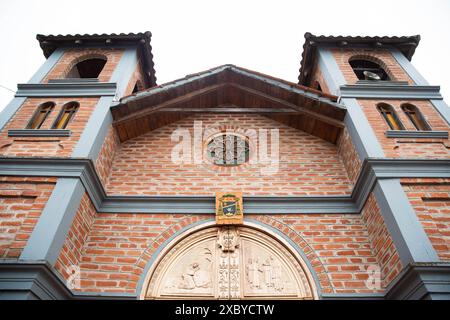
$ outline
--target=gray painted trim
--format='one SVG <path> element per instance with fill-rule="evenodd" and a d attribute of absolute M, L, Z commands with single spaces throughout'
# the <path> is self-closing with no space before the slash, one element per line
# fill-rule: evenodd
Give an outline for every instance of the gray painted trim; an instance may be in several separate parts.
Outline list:
<path fill-rule="evenodd" d="M 8 130 L 8 136 L 13 137 L 68 137 L 72 134 L 70 130 L 62 129 L 11 129 L 13 130 Z"/>
<path fill-rule="evenodd" d="M 43 260 L 47 261 L 54 266 L 65 240 L 85 190 L 80 180 L 71 178 L 59 178 L 49 199 L 46 204 L 34 229 L 20 257 L 20 260 Z"/>
<path fill-rule="evenodd" d="M 108 196 L 105 191 L 92 161 L 88 159 L 42 158 L 0 158 L 0 175 L 11 176 L 41 176 L 80 179 L 98 212 L 113 213 L 175 213 L 198 214 L 214 214 L 214 197 L 202 196 Z M 375 184 L 377 180 L 410 177 L 450 177 L 450 159 L 366 159 L 363 164 L 360 174 L 353 190 L 351 196 L 290 197 L 255 196 L 244 197 L 245 213 L 276 214 L 307 213 L 359 213 Z"/>
<path fill-rule="evenodd" d="M 366 155 L 362 159 L 369 157 L 384 157 L 384 152 L 365 114 L 362 110 L 356 99 L 352 98 L 341 98 L 342 102 L 346 105 L 347 109 L 348 117 L 346 116 L 345 120 L 346 124 L 349 124 L 349 133 L 354 141 L 359 155 Z"/>
<path fill-rule="evenodd" d="M 382 293 L 378 293 L 380 294 L 375 293 L 371 294 L 372 293 L 363 294 L 353 293 L 355 294 L 349 293 L 334 293 L 332 294 L 322 294 L 321 299 L 322 300 L 384 300 L 386 296 Z"/>
<path fill-rule="evenodd" d="M 124 52 L 119 63 L 115 69 L 111 77 L 111 82 L 117 83 L 117 96 L 122 97 L 134 72 L 138 62 L 137 48 L 133 47 L 127 47 Z"/>
<path fill-rule="evenodd" d="M 318 61 L 320 69 L 327 83 L 328 88 L 330 89 L 331 93 L 335 95 L 339 95 L 340 91 L 340 87 L 346 83 L 346 81 L 334 58 L 332 54 L 329 50 L 322 48 L 317 48 L 318 56 Z"/>
<path fill-rule="evenodd" d="M 116 84 L 114 83 L 79 82 L 72 82 L 68 83 L 57 83 L 35 84 L 18 84 L 18 89 L 15 95 L 17 97 L 87 97 L 110 96 L 115 96 L 116 92 Z"/>
<path fill-rule="evenodd" d="M 136 295 L 128 293 L 83 292 L 73 292 L 66 286 L 65 281 L 55 269 L 45 261 L 18 261 L 17 260 L 0 260 L 0 300 L 8 299 L 21 300 L 39 299 L 40 300 L 91 300 L 95 299 L 108 300 L 137 300 Z"/>
<path fill-rule="evenodd" d="M 40 83 L 47 75 L 53 68 L 62 56 L 64 54 L 65 50 L 62 48 L 57 48 L 48 58 L 28 82 L 29 83 Z"/>
<path fill-rule="evenodd" d="M 450 127 L 450 107 L 446 104 L 444 100 L 430 100 L 434 107 L 436 108 L 439 113 L 447 123 Z"/>
<path fill-rule="evenodd" d="M 92 159 L 96 159 L 101 148 L 101 146 L 105 138 L 109 127 L 112 123 L 112 116 L 110 112 L 110 106 L 113 100 L 113 97 L 101 97 L 89 119 L 87 124 L 82 134 L 73 151 L 72 156 L 76 158 L 85 157 Z"/>
<path fill-rule="evenodd" d="M 354 98 L 387 99 L 412 99 L 419 100 L 438 99 L 443 99 L 439 92 L 441 87 L 437 86 L 411 85 L 407 86 L 399 84 L 384 84 L 381 82 L 374 82 L 370 84 L 348 84 L 340 86 L 341 98 Z"/>
<path fill-rule="evenodd" d="M 11 101 L 2 111 L 0 114 L 0 131 L 1 131 L 22 105 L 25 102 L 26 98 L 24 97 L 19 98 L 15 97 Z"/>
<path fill-rule="evenodd" d="M 411 79 L 413 80 L 415 84 L 420 85 L 427 85 L 429 84 L 425 79 L 417 70 L 409 60 L 397 49 L 391 49 L 391 53 L 396 60 L 397 62 Z"/>
<path fill-rule="evenodd" d="M 433 299 L 441 299 L 450 300 L 450 264 L 447 262 L 440 262 L 436 263 L 416 263 L 408 265 L 389 286 L 386 290 L 386 299 L 406 300 Z"/>
<path fill-rule="evenodd" d="M 419 131 L 399 130 L 389 130 L 385 133 L 387 138 L 438 138 L 447 139 L 449 135 L 447 131 Z"/>
<path fill-rule="evenodd" d="M 384 220 L 399 254 L 400 259 L 404 266 L 414 262 L 438 262 L 439 258 L 430 241 L 424 229 L 401 186 L 399 179 L 379 179 L 375 185 L 374 192 L 383 215 Z"/>

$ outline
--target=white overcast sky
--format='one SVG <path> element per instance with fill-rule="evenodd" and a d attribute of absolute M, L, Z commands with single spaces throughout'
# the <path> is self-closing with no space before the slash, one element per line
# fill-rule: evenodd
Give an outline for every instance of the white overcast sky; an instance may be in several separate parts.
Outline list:
<path fill-rule="evenodd" d="M 0 85 L 15 90 L 17 83 L 27 82 L 45 59 L 35 38 L 36 34 L 117 33 L 152 31 L 153 52 L 157 79 L 159 84 L 226 63 L 230 63 L 295 82 L 297 80 L 305 32 L 328 35 L 376 35 L 399 36 L 420 34 L 422 39 L 412 60 L 415 66 L 431 84 L 441 85 L 441 94 L 450 99 L 450 0 L 391 0 L 287 1 L 280 0 L 266 1 L 229 0 L 225 1 L 191 1 L 79 0 L 66 1 L 44 0 L 35 1 L 13 0 L 0 0 Z M 0 110 L 14 97 L 12 92 L 0 87 Z"/>

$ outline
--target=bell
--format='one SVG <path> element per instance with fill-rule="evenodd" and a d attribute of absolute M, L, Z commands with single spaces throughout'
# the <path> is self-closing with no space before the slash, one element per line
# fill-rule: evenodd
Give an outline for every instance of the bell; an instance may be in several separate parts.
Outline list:
<path fill-rule="evenodd" d="M 367 80 L 381 80 L 380 76 L 377 74 L 369 71 L 365 71 L 363 73 L 366 81 Z"/>

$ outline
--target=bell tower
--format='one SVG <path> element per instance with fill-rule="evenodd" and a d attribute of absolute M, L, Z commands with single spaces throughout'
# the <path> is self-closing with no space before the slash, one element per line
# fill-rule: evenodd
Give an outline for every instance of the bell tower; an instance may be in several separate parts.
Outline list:
<path fill-rule="evenodd" d="M 420 40 L 420 36 L 399 37 L 373 37 L 315 36 L 306 32 L 299 79 L 299 83 L 339 96 L 339 100 L 347 109 L 344 132 L 341 139 L 351 141 L 353 152 L 348 152 L 351 165 L 347 168 L 354 181 L 360 180 L 370 171 L 375 183 L 362 192 L 371 194 L 364 207 L 372 200 L 378 208 L 399 256 L 399 268 L 405 274 L 414 275 L 410 280 L 425 289 L 427 298 L 440 297 L 440 289 L 427 283 L 427 276 L 443 271 L 436 266 L 449 260 L 445 231 L 448 226 L 443 215 L 450 199 L 449 174 L 450 143 L 449 138 L 450 111 L 439 92 L 440 87 L 429 84 L 413 66 L 411 59 Z M 399 293 L 392 292 L 391 298 L 406 298 Z M 383 276 L 389 278 L 388 266 L 382 269 Z M 370 214 L 371 209 L 362 209 L 362 215 Z M 428 267 L 420 270 L 416 266 L 420 263 Z M 391 269 L 394 264 L 391 259 Z M 445 272 L 449 274 L 448 266 Z"/>
<path fill-rule="evenodd" d="M 4 224 L 10 226 L 8 230 L 2 230 L 2 234 L 10 234 L 7 240 L 2 242 L 0 257 L 20 265 L 25 262 L 58 269 L 64 275 L 63 263 L 75 263 L 76 253 L 67 248 L 63 249 L 64 242 L 74 221 L 83 198 L 90 183 L 83 178 L 86 167 L 96 171 L 102 182 L 106 179 L 118 139 L 112 125 L 112 116 L 110 110 L 112 103 L 122 97 L 156 85 L 156 80 L 150 42 L 151 32 L 134 34 L 70 35 L 45 36 L 38 34 L 37 39 L 47 60 L 27 83 L 18 85 L 17 94 L 0 115 L 0 174 L 2 181 L 0 192 L 0 208 L 7 210 L 12 206 L 13 217 Z"/>

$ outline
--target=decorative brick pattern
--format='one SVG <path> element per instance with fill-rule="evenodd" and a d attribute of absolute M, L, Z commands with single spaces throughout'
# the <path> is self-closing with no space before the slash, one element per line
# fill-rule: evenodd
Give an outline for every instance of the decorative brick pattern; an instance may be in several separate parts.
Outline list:
<path fill-rule="evenodd" d="M 211 217 L 206 215 L 160 214 L 98 214 L 93 223 L 90 233 L 84 245 L 81 263 L 81 281 L 82 291 L 122 292 L 135 293 L 136 287 L 146 265 L 155 250 L 159 248 L 163 242 L 170 238 L 173 234 L 185 227 L 197 221 L 206 219 Z"/>
<path fill-rule="evenodd" d="M 144 269 L 156 250 L 176 232 L 193 223 L 210 218 L 210 215 L 157 214 L 98 214 L 91 225 L 90 232 L 85 241 L 71 232 L 57 263 L 67 260 L 63 266 L 80 260 L 78 250 L 73 251 L 73 257 L 67 257 L 71 245 L 77 241 L 77 245 L 83 246 L 81 257 L 81 291 L 98 292 L 122 292 L 135 293 L 137 283 L 143 274 Z M 383 256 L 374 253 L 371 249 L 371 238 L 364 221 L 360 216 L 354 215 L 326 214 L 300 214 L 296 215 L 249 215 L 248 218 L 255 219 L 282 232 L 302 249 L 318 277 L 322 293 L 367 293 L 381 291 L 367 286 L 366 281 L 369 276 L 367 269 L 371 266 L 381 265 Z M 92 214 L 82 213 L 91 219 Z"/>
<path fill-rule="evenodd" d="M 0 178 L 0 258 L 11 258 L 18 259 L 28 240 L 38 220 L 45 205 L 53 190 L 56 178 L 40 178 L 6 177 L 4 176 Z"/>
<path fill-rule="evenodd" d="M 63 97 L 65 98 L 28 98 L 0 133 L 0 156 L 16 156 L 20 157 L 27 156 L 55 156 L 66 157 L 70 156 L 82 133 L 97 103 L 98 98 Z M 13 129 L 25 129 L 38 106 L 46 101 L 53 101 L 56 105 L 51 113 L 42 125 L 41 129 L 51 129 L 52 126 L 64 104 L 71 101 L 77 101 L 81 104 L 71 122 L 67 125 L 67 129 L 71 131 L 71 136 L 67 137 L 8 137 L 8 130 Z"/>
<path fill-rule="evenodd" d="M 375 199 L 375 196 L 371 193 L 361 213 L 361 216 L 367 227 L 370 241 L 370 247 L 381 268 L 381 277 L 382 285 L 384 288 L 388 286 L 395 277 L 399 274 L 402 269 L 402 265 L 397 251 L 381 214 L 380 209 Z"/>
<path fill-rule="evenodd" d="M 72 68 L 74 66 L 79 62 L 91 58 L 105 57 L 107 61 L 98 78 L 100 82 L 109 82 L 114 70 L 118 64 L 123 54 L 124 50 L 122 49 L 99 49 L 73 48 L 71 49 L 67 49 L 58 62 L 49 73 L 42 82 L 47 83 L 49 79 L 61 79 L 65 78 Z"/>
<path fill-rule="evenodd" d="M 372 266 L 378 266 L 379 262 L 371 249 L 369 235 L 363 220 L 358 215 L 322 214 L 302 214 L 298 215 L 278 215 L 274 216 L 260 215 L 252 217 L 278 229 L 299 245 L 307 256 L 319 278 L 323 293 L 365 293 L 381 291 L 369 287 L 366 283 L 370 274 L 367 270 Z"/>
<path fill-rule="evenodd" d="M 387 138 L 385 132 L 390 129 L 375 105 L 383 101 L 375 100 L 358 99 L 358 103 L 360 104 L 384 151 L 386 157 L 428 158 L 448 158 L 450 155 L 450 139 L 426 139 L 422 138 L 418 139 L 404 138 Z M 450 129 L 433 105 L 429 101 L 415 100 L 387 100 L 382 102 L 390 104 L 395 110 L 400 120 L 403 124 L 406 130 L 416 130 L 406 115 L 402 110 L 400 106 L 404 103 L 410 103 L 417 106 L 433 130 L 439 130 L 450 131 Z"/>
<path fill-rule="evenodd" d="M 336 146 L 321 139 L 262 116 L 249 114 L 243 115 L 212 115 L 204 114 L 190 117 L 125 142 L 115 156 L 107 187 L 108 194 L 151 195 L 210 195 L 217 191 L 226 190 L 242 190 L 245 195 L 343 195 L 350 194 L 352 187 Z M 210 164 L 174 164 L 171 160 L 171 152 L 176 143 L 171 141 L 171 135 L 176 128 L 184 128 L 190 131 L 193 138 L 193 121 L 203 121 L 203 126 L 210 126 L 216 123 L 228 123 L 235 127 L 235 131 L 264 128 L 268 129 L 279 128 L 280 146 L 280 161 L 278 173 L 271 175 L 261 175 L 260 169 L 266 165 L 247 164 L 236 167 L 222 167 Z"/>
<path fill-rule="evenodd" d="M 388 50 L 360 49 L 330 49 L 345 79 L 348 84 L 355 84 L 358 80 L 358 79 L 349 63 L 349 58 L 357 58 L 366 59 L 378 63 L 386 72 L 393 81 L 406 81 L 410 84 L 414 84 L 414 83 L 401 67 L 396 60 Z"/>
<path fill-rule="evenodd" d="M 450 261 L 450 179 L 401 179 L 402 185 L 421 223 L 440 259 L 444 261 Z"/>

